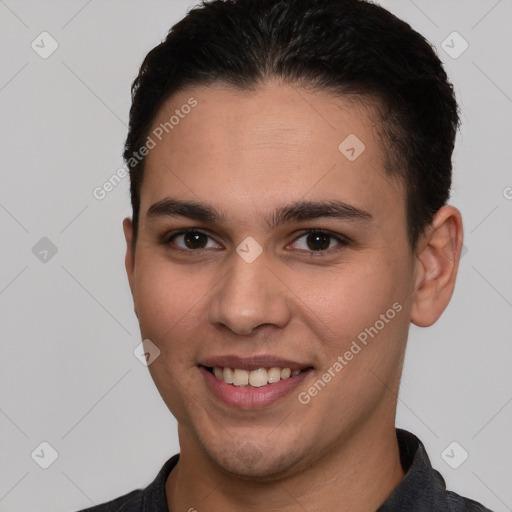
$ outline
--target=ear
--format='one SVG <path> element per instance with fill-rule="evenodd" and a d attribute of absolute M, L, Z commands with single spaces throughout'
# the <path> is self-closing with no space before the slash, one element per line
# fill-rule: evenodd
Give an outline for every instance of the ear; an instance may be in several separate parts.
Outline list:
<path fill-rule="evenodd" d="M 123 228 L 126 244 L 125 266 L 129 283 L 130 288 L 133 298 L 134 296 L 134 273 L 135 257 L 134 250 L 132 246 L 133 236 L 133 227 L 131 219 L 127 217 L 123 221 Z M 134 310 L 137 316 L 136 308 L 134 305 Z"/>
<path fill-rule="evenodd" d="M 427 327 L 435 323 L 447 306 L 452 296 L 455 285 L 463 242 L 463 228 L 461 212 L 453 206 L 444 206 L 436 214 L 431 224 L 418 242 L 418 251 L 416 256 L 415 281 L 411 312 L 411 320 L 416 326 Z"/>

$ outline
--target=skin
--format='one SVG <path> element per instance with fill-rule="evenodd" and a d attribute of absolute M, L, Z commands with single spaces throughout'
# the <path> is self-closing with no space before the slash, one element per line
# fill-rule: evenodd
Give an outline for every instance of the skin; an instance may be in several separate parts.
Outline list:
<path fill-rule="evenodd" d="M 178 423 L 180 461 L 167 480 L 166 491 L 169 510 L 280 511 L 303 509 L 310 511 L 339 510 L 376 511 L 403 478 L 394 425 L 399 382 L 410 321 L 419 326 L 429 326 L 439 318 L 453 294 L 462 243 L 461 213 L 451 205 L 441 208 L 413 251 L 407 239 L 404 190 L 401 183 L 384 172 L 384 149 L 378 134 L 378 118 L 374 106 L 270 80 L 254 92 L 241 92 L 224 85 L 194 88 L 174 95 L 163 105 L 152 126 L 157 127 L 192 96 L 199 104 L 148 153 L 142 187 L 139 232 L 134 254 L 132 250 L 133 225 L 128 217 L 123 223 L 127 245 L 126 268 L 143 339 L 149 338 L 162 352 L 148 368 L 157 388 Z M 197 366 L 203 358 L 227 354 L 269 354 L 309 364 L 315 369 L 294 392 L 270 406 L 257 410 L 242 410 L 225 405 L 211 393 Z M 323 201 L 336 198 L 371 213 L 373 219 L 364 222 L 332 218 L 295 221 L 270 229 L 264 220 L 272 209 L 302 199 Z M 366 328 L 373 325 L 397 301 L 403 308 L 307 405 L 299 403 L 297 393 L 308 390 Z M 181 217 L 153 218 L 146 214 L 151 205 L 167 197 L 204 202 L 224 211 L 226 223 L 213 223 Z M 349 245 L 341 245 L 333 237 L 322 257 L 304 229 L 319 228 L 350 238 Z M 183 235 L 159 244 L 163 236 L 189 226 L 207 233 L 202 249 L 187 248 Z M 351 133 L 365 143 L 365 151 L 354 161 L 349 161 L 337 147 Z M 248 235 L 261 245 L 263 253 L 249 265 L 235 250 Z"/>

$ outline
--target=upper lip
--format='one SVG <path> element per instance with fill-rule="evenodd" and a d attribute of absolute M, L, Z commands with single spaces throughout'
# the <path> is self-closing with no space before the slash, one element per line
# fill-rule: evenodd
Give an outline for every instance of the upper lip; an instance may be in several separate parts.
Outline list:
<path fill-rule="evenodd" d="M 248 371 L 255 370 L 259 368 L 270 368 L 274 367 L 285 368 L 289 368 L 292 370 L 300 370 L 312 366 L 306 363 L 303 363 L 269 355 L 261 354 L 263 355 L 255 355 L 248 357 L 243 357 L 235 355 L 230 355 L 218 356 L 204 359 L 199 364 L 200 366 L 211 367 L 219 367 L 226 368 L 243 369 Z"/>

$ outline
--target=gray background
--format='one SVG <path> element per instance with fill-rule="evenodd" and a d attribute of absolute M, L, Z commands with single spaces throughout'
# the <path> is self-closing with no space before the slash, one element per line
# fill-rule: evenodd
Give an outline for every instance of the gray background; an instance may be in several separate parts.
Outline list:
<path fill-rule="evenodd" d="M 149 484 L 167 458 L 178 451 L 175 421 L 160 397 L 146 368 L 132 353 L 141 340 L 124 269 L 122 218 L 130 214 L 127 178 L 100 202 L 91 193 L 122 166 L 121 154 L 130 104 L 129 87 L 145 54 L 164 37 L 170 26 L 184 15 L 191 1 L 28 1 L 0 0 L 0 124 L 1 164 L 0 211 L 1 230 L 0 301 L 2 323 L 0 369 L 0 511 L 69 511 L 99 503 Z M 511 220 L 512 74 L 510 65 L 512 1 L 441 1 L 400 0 L 381 3 L 427 37 L 437 48 L 456 89 L 463 112 L 463 124 L 456 147 L 454 185 L 451 203 L 461 209 L 465 223 L 465 253 L 452 302 L 435 326 L 424 330 L 412 326 L 398 409 L 397 424 L 414 432 L 424 441 L 434 466 L 441 471 L 451 489 L 480 501 L 496 511 L 512 510 L 512 424 L 511 345 L 512 317 Z M 45 60 L 30 46 L 46 30 L 60 46 Z M 49 469 L 42 469 L 30 454 L 39 452 L 41 461 L 52 452 L 40 442 L 47 441 L 59 454 Z M 455 440 L 458 444 L 450 453 L 452 465 L 467 451 L 470 457 L 454 470 L 440 454 Z M 464 44 L 457 36 L 445 39 L 456 30 L 470 46 L 455 59 L 442 48 L 444 39 L 457 54 Z M 44 236 L 51 240 L 58 251 L 43 258 Z"/>

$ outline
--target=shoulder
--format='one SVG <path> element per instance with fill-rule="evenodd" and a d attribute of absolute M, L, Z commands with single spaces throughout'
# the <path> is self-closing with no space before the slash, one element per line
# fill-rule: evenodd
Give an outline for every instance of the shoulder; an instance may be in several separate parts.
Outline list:
<path fill-rule="evenodd" d="M 166 461 L 153 481 L 144 489 L 137 489 L 107 502 L 77 511 L 78 512 L 143 512 L 144 510 L 167 511 L 167 503 L 165 491 L 165 486 L 168 475 L 177 464 L 179 460 L 179 454 L 176 454 Z"/>
<path fill-rule="evenodd" d="M 446 490 L 444 494 L 444 497 L 447 508 L 450 512 L 493 512 L 481 504 L 473 500 L 466 497 L 461 496 L 455 492 Z"/>

